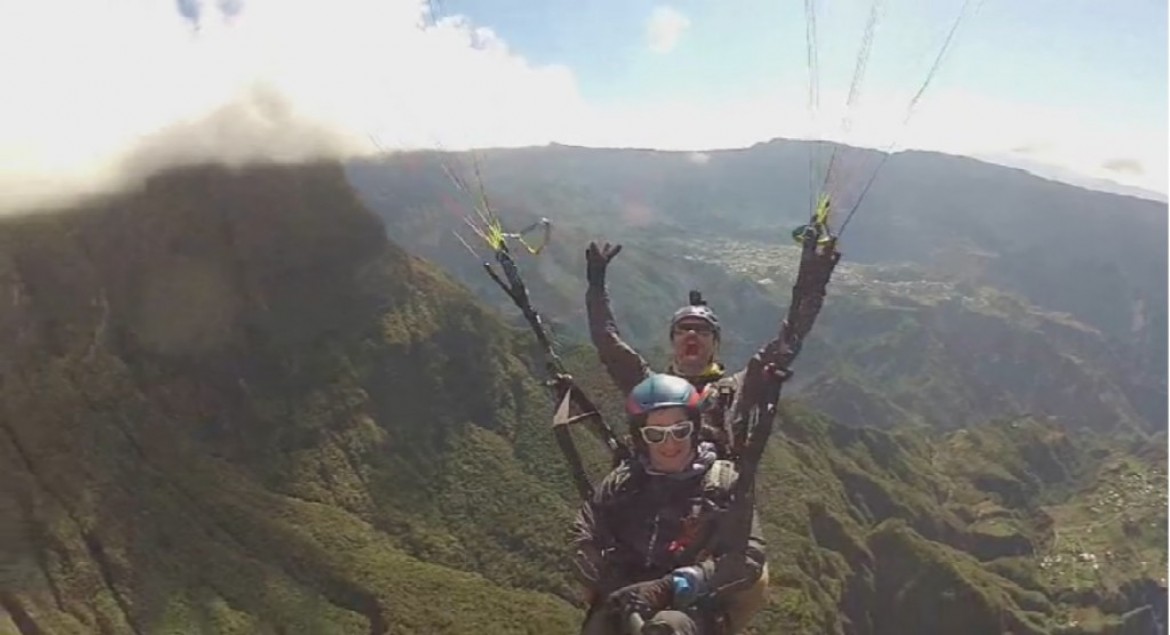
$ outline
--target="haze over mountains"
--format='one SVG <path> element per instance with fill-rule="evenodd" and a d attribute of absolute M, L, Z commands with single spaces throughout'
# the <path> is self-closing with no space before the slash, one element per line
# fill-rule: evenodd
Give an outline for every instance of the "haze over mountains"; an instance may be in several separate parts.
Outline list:
<path fill-rule="evenodd" d="M 876 393 L 889 392 L 891 381 L 939 381 L 924 351 L 944 352 L 911 339 L 880 354 L 877 337 L 890 337 L 901 319 L 919 320 L 903 328 L 917 338 L 943 327 L 946 346 L 971 342 L 963 352 L 948 350 L 946 366 L 960 369 L 947 392 L 966 392 L 1004 371 L 1004 361 L 1016 357 L 1014 379 L 971 399 L 999 414 L 1032 410 L 1037 392 L 1019 381 L 1026 377 L 1066 384 L 1075 399 L 1104 400 L 1113 421 L 1145 421 L 1141 426 L 1160 430 L 1166 423 L 1166 206 L 1156 202 L 1090 191 L 971 159 L 910 151 L 890 156 L 851 220 L 841 245 L 845 257 L 829 293 L 829 301 L 800 374 L 809 381 L 837 361 L 853 366 Z M 827 164 L 832 146 L 778 141 L 745 149 L 697 154 L 628 150 L 597 150 L 562 146 L 488 151 L 478 154 L 478 166 L 492 206 L 513 230 L 546 215 L 554 224 L 552 245 L 536 259 L 521 255 L 539 309 L 583 336 L 583 247 L 591 238 L 626 244 L 610 276 L 618 318 L 632 341 L 647 350 L 664 345 L 661 318 L 685 301 L 687 288 L 700 288 L 728 323 L 727 359 L 735 366 L 773 333 L 787 299 L 797 255 L 788 233 L 809 214 L 809 157 Z M 349 164 L 349 179 L 410 250 L 442 264 L 486 300 L 510 311 L 509 301 L 489 280 L 451 231 L 463 231 L 475 194 L 466 197 L 443 173 L 448 170 L 475 190 L 473 157 L 416 154 Z M 881 158 L 878 153 L 841 147 L 829 191 L 835 194 L 838 227 Z M 886 362 L 859 365 L 858 345 Z"/>
<path fill-rule="evenodd" d="M 1165 193 L 1153 190 L 1120 183 L 1109 179 L 1085 176 L 1071 170 L 1014 155 L 1004 153 L 1000 154 L 974 156 L 974 158 L 1005 166 L 1023 169 L 1037 176 L 1058 181 L 1092 190 L 1146 199 L 1167 204 L 1169 199 Z M 1141 165 L 1131 166 L 1122 164 L 1118 169 L 1144 169 Z"/>
<path fill-rule="evenodd" d="M 395 155 L 389 162 L 238 167 L 194 166 L 155 173 L 143 187 L 92 199 L 66 212 L 5 219 L 0 225 L 0 379 L 0 633 L 289 633 L 573 632 L 583 613 L 568 571 L 564 533 L 577 501 L 548 426 L 551 410 L 529 332 L 506 325 L 495 308 L 512 309 L 452 233 L 468 212 L 433 155 Z M 915 633 L 1143 634 L 1165 589 L 1165 206 L 1071 188 L 967 160 L 923 154 L 891 158 L 844 240 L 840 267 L 761 469 L 758 497 L 773 570 L 768 606 L 753 623 L 753 633 L 896 635 Z M 611 273 L 618 318 L 641 348 L 660 361 L 665 316 L 698 285 L 726 321 L 728 359 L 737 365 L 775 328 L 793 276 L 796 249 L 785 241 L 807 206 L 807 175 L 781 168 L 808 161 L 802 147 L 767 145 L 711 156 L 556 148 L 488 152 L 481 163 L 488 191 L 510 228 L 545 215 L 557 225 L 546 253 L 517 255 L 537 306 L 552 319 L 566 363 L 612 417 L 621 403 L 581 337 L 584 244 L 598 234 L 627 244 Z"/>
<path fill-rule="evenodd" d="M 661 369 L 666 359 L 666 317 L 697 287 L 723 318 L 722 358 L 734 369 L 775 332 L 797 270 L 791 230 L 808 218 L 825 174 L 838 228 L 866 190 L 849 226 L 824 310 L 796 365 L 755 483 L 770 572 L 767 604 L 744 635 L 1151 635 L 1167 620 L 1167 199 L 1022 160 L 1021 154 L 1165 189 L 1147 170 L 1162 163 L 1163 73 L 1147 74 L 1145 49 L 1165 34 L 1115 29 L 1138 46 L 1114 46 L 1096 11 L 999 22 L 1001 39 L 966 39 L 989 65 L 943 74 L 918 108 L 920 74 L 898 61 L 889 75 L 869 60 L 860 11 L 855 35 L 822 18 L 811 41 L 814 3 L 768 6 L 793 20 L 685 17 L 694 34 L 738 36 L 740 62 L 706 54 L 700 40 L 661 41 L 636 64 L 637 32 L 611 47 L 581 25 L 592 23 L 607 37 L 636 24 L 639 3 L 572 4 L 592 21 L 554 23 L 555 4 L 483 8 L 438 0 L 91 2 L 15 2 L 0 20 L 0 56 L 7 61 L 0 132 L 0 635 L 399 635 L 577 632 L 586 608 L 569 567 L 568 528 L 580 502 L 553 434 L 543 356 L 511 303 L 481 270 L 491 253 L 466 227 L 476 201 L 489 200 L 510 231 L 551 218 L 553 239 L 539 255 L 513 250 L 567 368 L 620 433 L 624 402 L 600 367 L 584 326 L 584 247 L 595 238 L 625 245 L 608 276 L 622 333 Z M 548 141 L 685 147 L 769 138 L 840 119 L 845 139 L 866 140 L 865 110 L 880 116 L 893 126 L 907 107 L 934 123 L 906 136 L 876 121 L 870 128 L 921 147 L 1010 149 L 993 162 L 918 150 L 895 154 L 782 138 L 739 149 L 679 152 L 581 147 Z M 1045 93 L 1054 108 L 985 94 L 978 80 Z M 901 38 L 883 26 L 877 45 L 927 43 L 920 7 L 904 9 L 917 34 Z M 371 156 L 379 142 L 395 147 L 494 147 L 476 154 L 421 152 Z M 610 468 L 599 443 L 583 449 L 595 479 Z M 1137 27 L 1155 23 L 1118 2 L 1112 18 Z M 899 79 L 913 95 L 892 104 L 882 77 Z M 1069 67 L 1061 33 L 1094 64 Z M 990 9 L 1036 11 L 1030 3 L 986 3 Z M 525 41 L 525 29 L 538 28 L 542 47 Z M 1036 24 L 1046 37 L 1012 31 Z M 754 80 L 727 70 L 756 67 Z"/>

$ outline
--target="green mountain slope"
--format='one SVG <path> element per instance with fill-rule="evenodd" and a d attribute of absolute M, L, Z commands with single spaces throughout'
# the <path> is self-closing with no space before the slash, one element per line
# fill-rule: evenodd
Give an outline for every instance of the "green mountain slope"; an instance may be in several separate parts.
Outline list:
<path fill-rule="evenodd" d="M 902 152 L 889 158 L 850 225 L 846 247 L 848 262 L 869 264 L 899 262 L 943 268 L 972 281 L 1018 292 L 1046 310 L 1064 311 L 1118 340 L 1118 344 L 1155 357 L 1139 357 L 1154 372 L 1166 366 L 1166 204 L 1091 191 L 1035 177 L 1023 171 L 931 152 Z M 831 152 L 833 145 L 777 139 L 745 149 L 707 152 L 703 161 L 693 161 L 692 153 L 578 148 L 563 146 L 494 150 L 480 153 L 479 167 L 495 207 L 519 228 L 528 216 L 547 216 L 557 223 L 620 240 L 663 235 L 780 241 L 811 212 L 808 175 L 810 154 Z M 427 154 L 400 155 L 383 162 L 358 162 L 348 168 L 349 177 L 380 214 L 394 222 L 446 200 L 436 218 L 461 216 L 454 210 L 469 201 L 444 177 L 443 166 L 475 186 L 469 156 Z M 843 213 L 857 200 L 864 178 L 882 157 L 878 152 L 841 147 L 838 177 L 833 189 Z M 408 188 L 412 190 L 408 204 L 380 205 L 379 194 Z"/>
<path fill-rule="evenodd" d="M 7 224 L 2 232 L 7 360 L 3 384 L 2 475 L 6 535 L 3 606 L 16 622 L 30 621 L 44 632 L 455 632 L 568 630 L 579 617 L 575 608 L 551 594 L 569 595 L 559 551 L 570 503 L 549 481 L 560 467 L 541 461 L 552 441 L 538 435 L 544 402 L 515 352 L 511 334 L 458 288 L 386 242 L 380 226 L 351 196 L 336 166 L 230 172 L 206 168 L 156 178 L 144 191 L 64 217 L 38 217 Z M 541 506 L 536 518 L 516 514 L 528 505 Z"/>
<path fill-rule="evenodd" d="M 582 615 L 567 570 L 565 538 L 576 499 L 548 426 L 551 405 L 531 370 L 537 366 L 529 333 L 509 328 L 467 290 L 386 239 L 385 229 L 349 189 L 339 165 L 247 169 L 196 168 L 159 175 L 141 190 L 106 199 L 67 214 L 7 220 L 0 229 L 0 408 L 0 633 L 538 633 L 575 631 Z M 1090 633 L 1146 602 L 1134 590 L 1158 583 L 1130 560 L 1166 558 L 1148 514 L 1135 518 L 1143 546 L 1106 568 L 1106 583 L 1073 586 L 1045 577 L 1044 559 L 1077 548 L 1122 552 L 1118 536 L 1089 544 L 1078 512 L 1129 480 L 1112 466 L 1147 456 L 1150 448 L 1041 423 L 984 426 L 936 441 L 915 431 L 847 427 L 792 401 L 761 467 L 758 490 L 773 571 L 769 602 L 751 632 L 893 634 L 916 633 L 913 617 L 943 632 Z M 618 424 L 619 403 L 588 345 L 562 349 L 572 370 Z M 1081 614 L 1092 614 L 1090 626 L 1060 627 Z M 1144 511 L 1166 486 L 1152 481 Z"/>
<path fill-rule="evenodd" d="M 792 400 L 785 400 L 785 415 L 761 464 L 757 495 L 769 551 L 772 585 L 769 605 L 753 625 L 753 632 L 836 633 L 1103 633 L 1122 624 L 1122 614 L 1149 601 L 1135 590 L 1161 584 L 1152 567 L 1133 568 L 1137 555 L 1112 559 L 1098 581 L 1069 586 L 1069 579 L 1047 575 L 1046 562 L 1071 548 L 1055 539 L 1066 525 L 1061 510 L 1090 506 L 1097 491 L 1111 482 L 1110 457 L 1144 457 L 1159 441 L 1146 441 L 1132 447 L 1090 430 L 1070 432 L 1057 425 L 1024 418 L 985 423 L 937 437 L 911 429 L 886 430 L 846 427 Z M 567 361 L 589 391 L 609 404 L 621 403 L 596 366 L 590 348 L 571 349 Z M 1165 549 L 1151 547 L 1166 536 L 1165 524 L 1150 524 L 1142 556 L 1151 562 L 1164 557 Z M 1165 501 L 1165 481 L 1151 480 L 1142 495 L 1147 515 L 1154 512 L 1154 501 Z M 1119 534 L 1110 534 L 1094 544 L 1092 552 L 1130 550 Z"/>
<path fill-rule="evenodd" d="M 911 153 L 893 157 L 842 245 L 845 257 L 829 289 L 829 302 L 799 364 L 792 391 L 850 424 L 890 425 L 913 422 L 952 428 L 991 418 L 1029 413 L 1056 417 L 1070 426 L 1100 426 L 1122 430 L 1160 430 L 1166 426 L 1166 402 L 1165 323 L 1164 246 L 1148 233 L 1121 250 L 1102 223 L 1103 218 L 1123 219 L 1139 232 L 1165 232 L 1164 205 L 1052 184 L 1021 172 L 938 155 Z M 519 254 L 536 306 L 557 323 L 565 340 L 584 337 L 584 246 L 597 236 L 626 245 L 608 276 L 615 313 L 627 339 L 646 352 L 665 343 L 664 321 L 694 287 L 702 289 L 725 323 L 724 360 L 737 367 L 775 332 L 789 298 L 799 256 L 786 231 L 800 221 L 801 202 L 786 170 L 808 169 L 801 144 L 774 142 L 742 151 L 711 153 L 708 163 L 694 163 L 688 154 L 553 147 L 486 152 L 479 162 L 494 206 L 512 229 L 547 215 L 555 224 L 553 243 L 538 257 Z M 411 154 L 376 163 L 353 163 L 346 172 L 364 199 L 385 219 L 392 236 L 408 237 L 409 249 L 441 265 L 485 300 L 514 315 L 515 311 L 452 232 L 472 237 L 463 220 L 473 202 L 444 176 L 444 167 L 471 180 L 470 159 L 464 155 Z M 1080 273 L 1059 278 L 1049 266 L 1082 273 L 1078 258 L 1115 273 L 1113 278 Z M 1045 223 L 1062 234 L 1059 239 L 1040 239 Z M 893 261 L 902 264 L 862 265 L 859 261 Z M 901 184 L 895 193 L 885 181 Z"/>

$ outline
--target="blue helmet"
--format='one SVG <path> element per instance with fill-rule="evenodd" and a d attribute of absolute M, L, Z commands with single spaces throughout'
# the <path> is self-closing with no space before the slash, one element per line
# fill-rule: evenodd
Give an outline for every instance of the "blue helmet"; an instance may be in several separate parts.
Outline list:
<path fill-rule="evenodd" d="M 654 410 L 673 407 L 682 407 L 694 412 L 698 411 L 703 396 L 690 381 L 674 375 L 655 373 L 649 375 L 632 389 L 626 401 L 626 413 L 633 418 L 640 418 Z"/>

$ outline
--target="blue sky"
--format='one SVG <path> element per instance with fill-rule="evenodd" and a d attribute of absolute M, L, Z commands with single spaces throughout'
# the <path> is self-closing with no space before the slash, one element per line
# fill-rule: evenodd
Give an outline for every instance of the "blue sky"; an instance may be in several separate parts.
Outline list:
<path fill-rule="evenodd" d="M 1050 132 L 1050 137 L 1081 137 L 1083 149 L 1051 148 L 1050 154 L 1101 153 L 1100 157 L 1077 159 L 1071 167 L 1088 170 L 1088 163 L 1127 158 L 1133 144 L 1146 144 L 1131 157 L 1147 164 L 1146 184 L 1164 190 L 1165 152 L 1167 132 L 1167 4 L 1154 0 L 974 0 L 943 65 L 920 104 L 928 109 L 932 95 L 950 94 L 951 118 L 935 117 L 938 126 L 989 126 L 984 108 L 957 115 L 954 105 L 971 96 L 996 103 L 994 122 L 1027 131 L 1032 119 L 1064 121 L 1064 129 Z M 431 0 L 439 14 L 463 14 L 496 32 L 514 52 L 535 64 L 561 64 L 571 69 L 582 97 L 595 106 L 731 101 L 771 94 L 796 107 L 805 109 L 807 86 L 804 3 L 800 0 L 681 0 L 665 3 L 636 0 Z M 964 3 L 960 0 L 884 0 L 861 94 L 862 101 L 885 95 L 902 106 L 920 85 L 950 25 Z M 818 2 L 819 77 L 823 107 L 843 104 L 871 1 L 865 0 Z M 687 24 L 670 52 L 654 52 L 647 44 L 647 23 L 656 7 L 669 7 L 686 18 Z M 1018 150 L 1043 143 L 1021 137 Z M 901 119 L 887 112 L 880 115 L 890 125 Z"/>
<path fill-rule="evenodd" d="M 929 149 L 1014 165 L 1068 180 L 1100 178 L 1167 193 L 1167 10 L 1165 0 L 978 0 L 909 125 L 900 122 L 964 0 L 884 0 L 859 102 L 848 114 L 842 108 L 872 0 L 817 0 L 821 103 L 816 118 L 808 105 L 804 0 L 182 0 L 100 3 L 89 0 L 41 0 L 0 5 L 0 58 L 22 60 L 5 72 L 5 117 L 0 117 L 0 212 L 107 187 L 127 177 L 123 165 L 162 165 L 130 160 L 146 146 L 176 162 L 214 158 L 227 161 L 357 155 L 393 148 L 510 147 L 558 143 L 687 151 L 742 147 L 777 137 L 822 138 L 886 150 Z M 420 14 L 429 3 L 439 10 L 439 23 L 420 26 Z M 87 51 L 80 65 L 73 50 Z"/>
<path fill-rule="evenodd" d="M 536 64 L 564 64 L 573 69 L 584 97 L 599 101 L 657 98 L 699 98 L 713 90 L 747 93 L 764 87 L 802 90 L 806 82 L 804 6 L 800 0 L 677 1 L 667 4 L 637 0 L 432 0 L 439 14 L 463 14 L 498 33 L 516 52 Z M 1154 0 L 1027 0 L 976 0 L 936 81 L 1007 99 L 1060 106 L 1076 102 L 1095 113 L 1134 117 L 1165 125 L 1167 105 L 1167 3 Z M 867 74 L 870 83 L 885 79 L 904 89 L 924 76 L 924 60 L 933 54 L 963 3 L 957 0 L 885 0 Z M 870 1 L 819 2 L 818 23 L 822 82 L 841 83 L 849 79 Z M 665 55 L 649 51 L 645 39 L 646 21 L 656 6 L 670 6 L 691 21 L 674 50 Z M 903 68 L 921 71 L 912 77 L 900 76 Z"/>

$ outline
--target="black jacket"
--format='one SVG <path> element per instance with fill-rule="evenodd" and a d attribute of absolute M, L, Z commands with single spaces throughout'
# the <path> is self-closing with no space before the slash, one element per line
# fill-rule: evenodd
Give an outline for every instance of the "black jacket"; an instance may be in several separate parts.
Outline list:
<path fill-rule="evenodd" d="M 765 561 L 765 544 L 754 508 L 751 513 L 750 538 L 745 552 L 728 543 L 734 533 L 730 526 L 735 516 L 729 514 L 732 488 L 738 475 L 731 461 L 720 460 L 718 470 L 712 471 L 715 462 L 709 459 L 684 475 L 661 475 L 648 472 L 638 460 L 629 461 L 614 469 L 597 488 L 593 499 L 585 502 L 580 509 L 573 527 L 574 563 L 578 578 L 600 597 L 627 584 L 658 578 L 681 566 L 702 565 L 711 587 L 723 588 L 717 598 L 753 584 L 759 577 Z"/>

